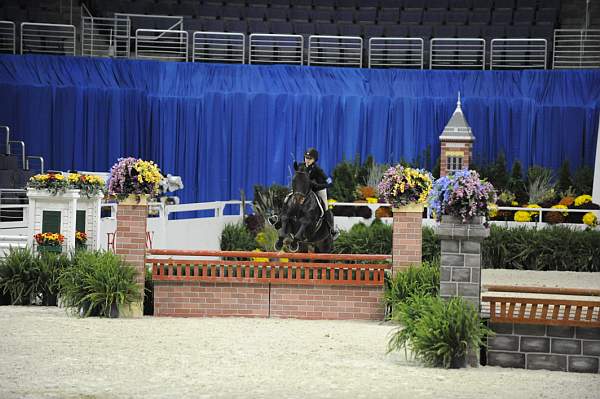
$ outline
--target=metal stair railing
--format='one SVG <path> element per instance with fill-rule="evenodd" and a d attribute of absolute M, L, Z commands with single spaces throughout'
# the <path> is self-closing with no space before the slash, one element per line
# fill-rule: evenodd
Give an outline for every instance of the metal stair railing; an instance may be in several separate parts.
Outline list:
<path fill-rule="evenodd" d="M 15 38 L 15 23 L 11 21 L 0 21 L 0 53 L 4 53 L 15 54 L 16 49 Z"/>

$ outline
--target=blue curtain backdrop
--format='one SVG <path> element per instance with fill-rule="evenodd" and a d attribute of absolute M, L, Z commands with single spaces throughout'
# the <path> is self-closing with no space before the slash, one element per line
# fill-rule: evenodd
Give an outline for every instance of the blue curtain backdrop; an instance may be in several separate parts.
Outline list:
<path fill-rule="evenodd" d="M 461 91 L 464 111 L 476 137 L 474 149 L 476 159 L 493 160 L 499 151 L 505 151 L 509 164 L 519 158 L 525 166 L 536 164 L 556 168 L 567 158 L 572 167 L 593 165 L 600 110 L 600 71 L 441 71 L 381 70 L 275 66 L 223 65 L 43 56 L 0 56 L 0 124 L 10 126 L 15 138 L 26 142 L 28 154 L 45 156 L 49 168 L 107 171 L 119 156 L 133 156 L 156 160 L 165 172 L 183 176 L 186 187 L 180 195 L 185 202 L 239 198 L 240 188 L 251 194 L 254 184 L 288 183 L 290 165 L 294 156 L 300 158 L 305 147 L 316 146 L 321 154 L 320 162 L 328 174 L 339 160 L 372 154 L 377 162 L 392 162 L 415 159 L 430 145 L 434 161 L 439 155 L 439 136 L 455 108 L 457 91 Z"/>

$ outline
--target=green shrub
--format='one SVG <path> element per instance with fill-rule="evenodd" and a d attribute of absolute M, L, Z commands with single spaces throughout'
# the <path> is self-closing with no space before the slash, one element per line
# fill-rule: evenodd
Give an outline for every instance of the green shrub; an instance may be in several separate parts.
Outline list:
<path fill-rule="evenodd" d="M 334 199 L 339 202 L 353 202 L 356 198 L 356 192 L 358 173 L 360 166 L 357 162 L 352 163 L 347 161 L 342 161 L 336 165 L 332 173 L 332 178 L 333 182 L 328 191 L 328 197 Z"/>
<path fill-rule="evenodd" d="M 523 270 L 548 270 L 563 271 L 596 272 L 600 271 L 600 231 L 577 231 L 565 226 L 555 226 L 538 229 L 522 227 L 510 229 L 492 225 L 490 236 L 483 241 L 482 248 L 482 267 L 487 268 L 518 269 Z"/>
<path fill-rule="evenodd" d="M 342 231 L 339 236 L 335 241 L 333 251 L 335 253 L 346 253 L 350 254 L 354 253 L 363 254 L 391 254 L 392 246 L 392 226 L 383 223 L 380 219 L 375 219 L 370 226 L 360 223 L 354 224 L 349 231 Z"/>
<path fill-rule="evenodd" d="M 42 301 L 42 305 L 49 306 L 57 306 L 57 296 L 59 292 L 59 280 L 61 273 L 69 267 L 71 263 L 71 261 L 68 255 L 60 253 L 45 252 L 38 256 L 39 272 L 38 287 L 37 289 L 41 295 Z"/>
<path fill-rule="evenodd" d="M 255 238 L 244 224 L 227 224 L 223 229 L 220 242 L 220 248 L 224 251 L 251 251 L 257 248 L 257 244 Z"/>
<path fill-rule="evenodd" d="M 434 229 L 430 227 L 422 227 L 422 260 L 426 262 L 433 262 L 440 259 L 441 252 L 441 240 L 437 235 Z"/>
<path fill-rule="evenodd" d="M 577 195 L 590 194 L 592 193 L 594 173 L 593 169 L 587 166 L 582 166 L 575 171 L 573 178 L 573 187 Z"/>
<path fill-rule="evenodd" d="M 39 293 L 40 267 L 38 257 L 28 248 L 11 247 L 5 258 L 0 261 L 0 289 L 4 294 L 8 294 L 11 305 L 29 305 L 32 295 Z"/>
<path fill-rule="evenodd" d="M 142 295 L 136 281 L 137 272 L 134 268 L 124 262 L 121 257 L 110 252 L 98 251 L 77 251 L 73 257 L 72 264 L 64 270 L 59 279 L 60 295 L 66 307 L 80 311 L 80 315 L 84 316 L 97 315 L 109 317 L 114 317 L 119 313 L 119 308 L 141 300 Z"/>
<path fill-rule="evenodd" d="M 439 259 L 432 263 L 424 262 L 419 266 L 411 266 L 405 270 L 397 273 L 393 277 L 386 273 L 384 297 L 384 302 L 388 310 L 393 310 L 400 303 L 404 302 L 414 296 L 435 296 L 439 293 L 440 273 Z"/>
<path fill-rule="evenodd" d="M 459 296 L 446 301 L 436 296 L 413 296 L 408 301 L 400 303 L 394 313 L 394 320 L 402 325 L 393 333 L 388 345 L 388 351 L 404 349 L 411 349 L 416 358 L 433 367 L 457 368 L 465 365 L 468 352 L 477 351 L 484 342 L 485 337 L 491 332 L 481 323 L 478 313 L 473 306 L 467 303 Z"/>
<path fill-rule="evenodd" d="M 559 172 L 559 178 L 557 183 L 556 188 L 560 193 L 564 193 L 571 189 L 573 184 L 570 173 L 569 162 L 566 158 L 561 165 Z"/>
<path fill-rule="evenodd" d="M 32 301 L 47 306 L 57 306 L 58 282 L 60 274 L 70 263 L 69 257 L 64 254 L 58 254 L 45 252 L 41 255 L 33 252 L 28 248 L 16 248 L 11 248 L 6 256 L 0 263 L 0 292 L 8 295 L 10 304 L 30 305 Z"/>
<path fill-rule="evenodd" d="M 515 160 L 513 164 L 511 175 L 507 187 L 508 190 L 516 196 L 516 200 L 521 204 L 527 201 L 527 196 L 525 183 L 523 179 L 522 172 L 522 168 L 521 164 L 519 160 Z M 495 182 L 491 181 L 492 185 Z"/>

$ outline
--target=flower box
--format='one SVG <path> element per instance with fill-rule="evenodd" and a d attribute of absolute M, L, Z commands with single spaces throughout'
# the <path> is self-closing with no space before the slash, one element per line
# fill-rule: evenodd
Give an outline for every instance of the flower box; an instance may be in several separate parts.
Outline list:
<path fill-rule="evenodd" d="M 45 253 L 62 253 L 62 245 L 39 245 L 38 244 L 37 249 L 40 254 Z"/>

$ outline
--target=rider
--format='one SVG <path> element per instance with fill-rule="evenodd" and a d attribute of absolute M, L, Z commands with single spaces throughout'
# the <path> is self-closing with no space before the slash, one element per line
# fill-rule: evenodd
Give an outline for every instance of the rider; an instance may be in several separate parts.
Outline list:
<path fill-rule="evenodd" d="M 325 212 L 325 219 L 330 229 L 333 238 L 337 238 L 337 232 L 334 228 L 333 213 L 328 209 L 327 192 L 327 188 L 331 187 L 332 179 L 328 178 L 322 169 L 317 164 L 319 152 L 314 148 L 308 148 L 304 155 L 304 170 L 308 173 L 311 183 L 311 188 L 318 196 L 322 200 Z M 298 164 L 294 160 L 294 169 L 298 169 Z"/>

